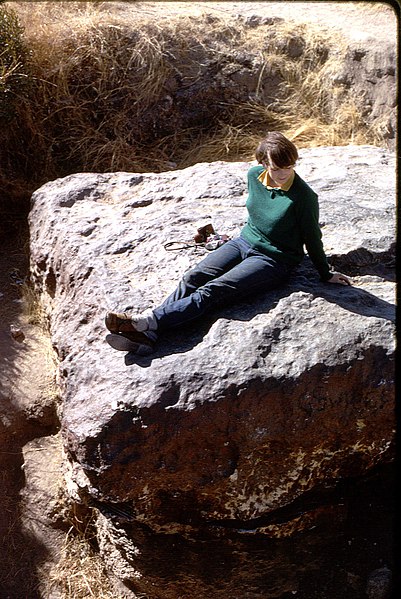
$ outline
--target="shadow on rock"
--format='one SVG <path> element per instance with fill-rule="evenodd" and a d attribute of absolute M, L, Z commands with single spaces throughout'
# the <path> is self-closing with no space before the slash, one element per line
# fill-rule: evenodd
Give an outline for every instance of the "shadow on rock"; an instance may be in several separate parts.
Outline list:
<path fill-rule="evenodd" d="M 396 243 L 394 241 L 386 252 L 375 252 L 362 247 L 351 251 L 347 254 L 343 255 L 335 255 L 331 256 L 330 261 L 333 268 L 351 276 L 362 276 L 369 275 L 378 276 L 390 282 L 395 282 Z"/>
<path fill-rule="evenodd" d="M 189 352 L 201 342 L 212 326 L 220 318 L 241 321 L 249 321 L 259 314 L 264 314 L 270 311 L 283 299 L 294 293 L 301 292 L 309 293 L 315 298 L 320 297 L 331 303 L 336 304 L 345 310 L 367 317 L 379 318 L 394 322 L 396 315 L 396 305 L 381 298 L 366 289 L 355 285 L 351 286 L 335 285 L 322 283 L 316 275 L 315 270 L 310 260 L 306 258 L 303 264 L 291 278 L 288 284 L 284 287 L 257 298 L 252 298 L 227 308 L 216 310 L 201 320 L 169 331 L 159 340 L 155 353 L 150 356 L 142 357 L 130 352 L 125 355 L 125 364 L 129 366 L 135 364 L 144 367 L 150 366 L 154 360 L 169 355 Z M 366 286 L 374 288 L 375 285 L 386 284 L 386 281 L 380 280 L 372 264 L 372 268 L 363 269 L 363 275 L 374 280 L 369 280 Z M 361 267 L 351 268 L 348 260 L 348 268 L 343 270 L 351 277 L 360 276 Z M 389 269 L 386 279 L 392 282 L 395 278 L 394 269 Z"/>

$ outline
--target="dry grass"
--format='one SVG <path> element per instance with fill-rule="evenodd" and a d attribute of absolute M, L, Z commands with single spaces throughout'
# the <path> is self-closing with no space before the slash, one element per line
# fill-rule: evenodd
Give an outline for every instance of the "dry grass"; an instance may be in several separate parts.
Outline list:
<path fill-rule="evenodd" d="M 47 574 L 47 596 L 51 596 L 52 591 L 57 591 L 62 594 L 63 599 L 88 599 L 88 597 L 93 597 L 97 599 L 120 599 L 111 586 L 99 556 L 85 539 L 81 539 L 67 534 L 65 545 L 59 563 Z"/>
<path fill-rule="evenodd" d="M 80 2 L 12 2 L 25 28 L 25 36 L 31 50 L 36 89 L 30 104 L 20 106 L 20 137 L 24 137 L 24 154 L 31 153 L 34 159 L 26 165 L 16 149 L 13 159 L 27 179 L 30 164 L 36 185 L 51 178 L 78 171 L 162 171 L 203 161 L 224 160 L 249 160 L 258 139 L 272 126 L 296 140 L 299 146 L 358 143 L 382 143 L 383 133 L 380 127 L 368 128 L 361 118 L 357 98 L 346 92 L 333 112 L 333 97 L 337 91 L 322 85 L 322 81 L 329 81 L 329 70 L 341 61 L 342 49 L 338 36 L 330 38 L 315 28 L 290 25 L 247 27 L 239 20 L 199 14 L 192 16 L 175 16 L 168 8 L 159 22 L 146 12 L 146 4 L 127 12 L 125 4 Z M 200 63 L 210 61 L 224 61 L 230 52 L 240 52 L 245 49 L 253 53 L 262 66 L 254 100 L 217 99 L 216 94 L 199 96 L 203 115 L 193 124 L 182 119 L 182 111 L 196 109 L 191 106 L 168 106 L 168 100 L 177 90 L 177 79 L 181 87 L 200 85 Z M 267 102 L 263 97 L 263 78 L 267 71 L 277 73 L 282 80 L 276 100 Z M 294 42 L 303 48 L 299 56 L 291 57 L 291 46 Z M 18 144 L 11 133 L 10 145 L 17 148 Z"/>
<path fill-rule="evenodd" d="M 59 526 L 63 528 L 67 527 L 64 542 L 61 548 L 57 563 L 45 563 L 38 568 L 39 587 L 41 597 L 56 597 L 60 599 L 124 599 L 113 587 L 97 549 L 96 528 L 96 510 L 75 504 L 65 493 L 64 487 L 60 485 L 55 508 L 54 516 L 57 516 Z"/>
<path fill-rule="evenodd" d="M 32 285 L 29 281 L 24 281 L 19 287 L 19 291 L 22 299 L 23 315 L 28 323 L 39 327 L 44 331 L 48 332 L 48 320 L 36 289 Z"/>
<path fill-rule="evenodd" d="M 43 596 L 50 597 L 55 592 L 64 599 L 87 599 L 91 597 L 98 599 L 123 599 L 111 585 L 100 557 L 92 545 L 93 540 L 87 529 L 79 532 L 75 528 L 71 527 L 67 534 L 58 563 L 51 568 L 45 567 L 40 576 L 43 581 Z"/>

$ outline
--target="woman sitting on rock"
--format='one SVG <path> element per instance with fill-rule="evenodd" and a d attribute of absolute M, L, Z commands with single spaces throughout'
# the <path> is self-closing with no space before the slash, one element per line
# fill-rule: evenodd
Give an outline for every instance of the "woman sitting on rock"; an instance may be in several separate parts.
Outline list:
<path fill-rule="evenodd" d="M 322 234 L 318 223 L 319 211 L 317 194 L 293 171 L 299 154 L 295 145 L 279 132 L 270 132 L 260 143 L 255 152 L 259 165 L 251 167 L 248 173 L 248 198 L 246 204 L 248 219 L 238 238 L 229 241 L 210 253 L 196 266 L 184 274 L 175 291 L 159 306 L 138 315 L 108 312 L 105 319 L 106 328 L 112 333 L 105 338 L 114 349 L 145 355 L 152 352 L 159 333 L 191 321 L 201 316 L 209 309 L 228 304 L 238 299 L 269 291 L 285 284 L 293 270 L 302 260 L 305 247 L 323 282 L 351 285 L 350 280 L 341 273 L 331 272 L 322 246 Z"/>

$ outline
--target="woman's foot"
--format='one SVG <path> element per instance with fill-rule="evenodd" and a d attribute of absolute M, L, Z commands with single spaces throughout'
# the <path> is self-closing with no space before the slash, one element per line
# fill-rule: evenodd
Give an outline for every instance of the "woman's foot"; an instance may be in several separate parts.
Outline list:
<path fill-rule="evenodd" d="M 119 313 L 107 312 L 105 318 L 105 324 L 107 329 L 112 333 L 116 334 L 122 332 L 132 332 L 135 330 L 132 324 L 131 317 L 128 313 Z"/>
<path fill-rule="evenodd" d="M 132 315 L 128 313 L 119 313 L 109 312 L 106 314 L 105 321 L 106 328 L 112 333 L 119 334 L 117 333 L 137 332 L 156 331 L 157 327 L 157 323 L 152 311 L 153 310 L 148 310 L 140 315 Z"/>
<path fill-rule="evenodd" d="M 139 355 L 148 355 L 154 352 L 154 344 L 150 338 L 145 334 L 140 332 L 135 331 L 133 332 L 120 333 L 114 334 L 110 334 L 106 336 L 106 341 L 112 348 L 116 350 L 135 353 Z"/>

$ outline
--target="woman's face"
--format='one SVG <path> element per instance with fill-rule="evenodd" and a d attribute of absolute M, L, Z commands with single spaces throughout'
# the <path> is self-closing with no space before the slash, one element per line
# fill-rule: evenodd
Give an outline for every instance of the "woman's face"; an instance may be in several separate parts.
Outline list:
<path fill-rule="evenodd" d="M 273 163 L 262 162 L 262 164 L 267 171 L 271 179 L 274 184 L 280 187 L 284 185 L 292 175 L 295 165 L 295 164 L 290 165 L 283 167 L 278 167 Z"/>

